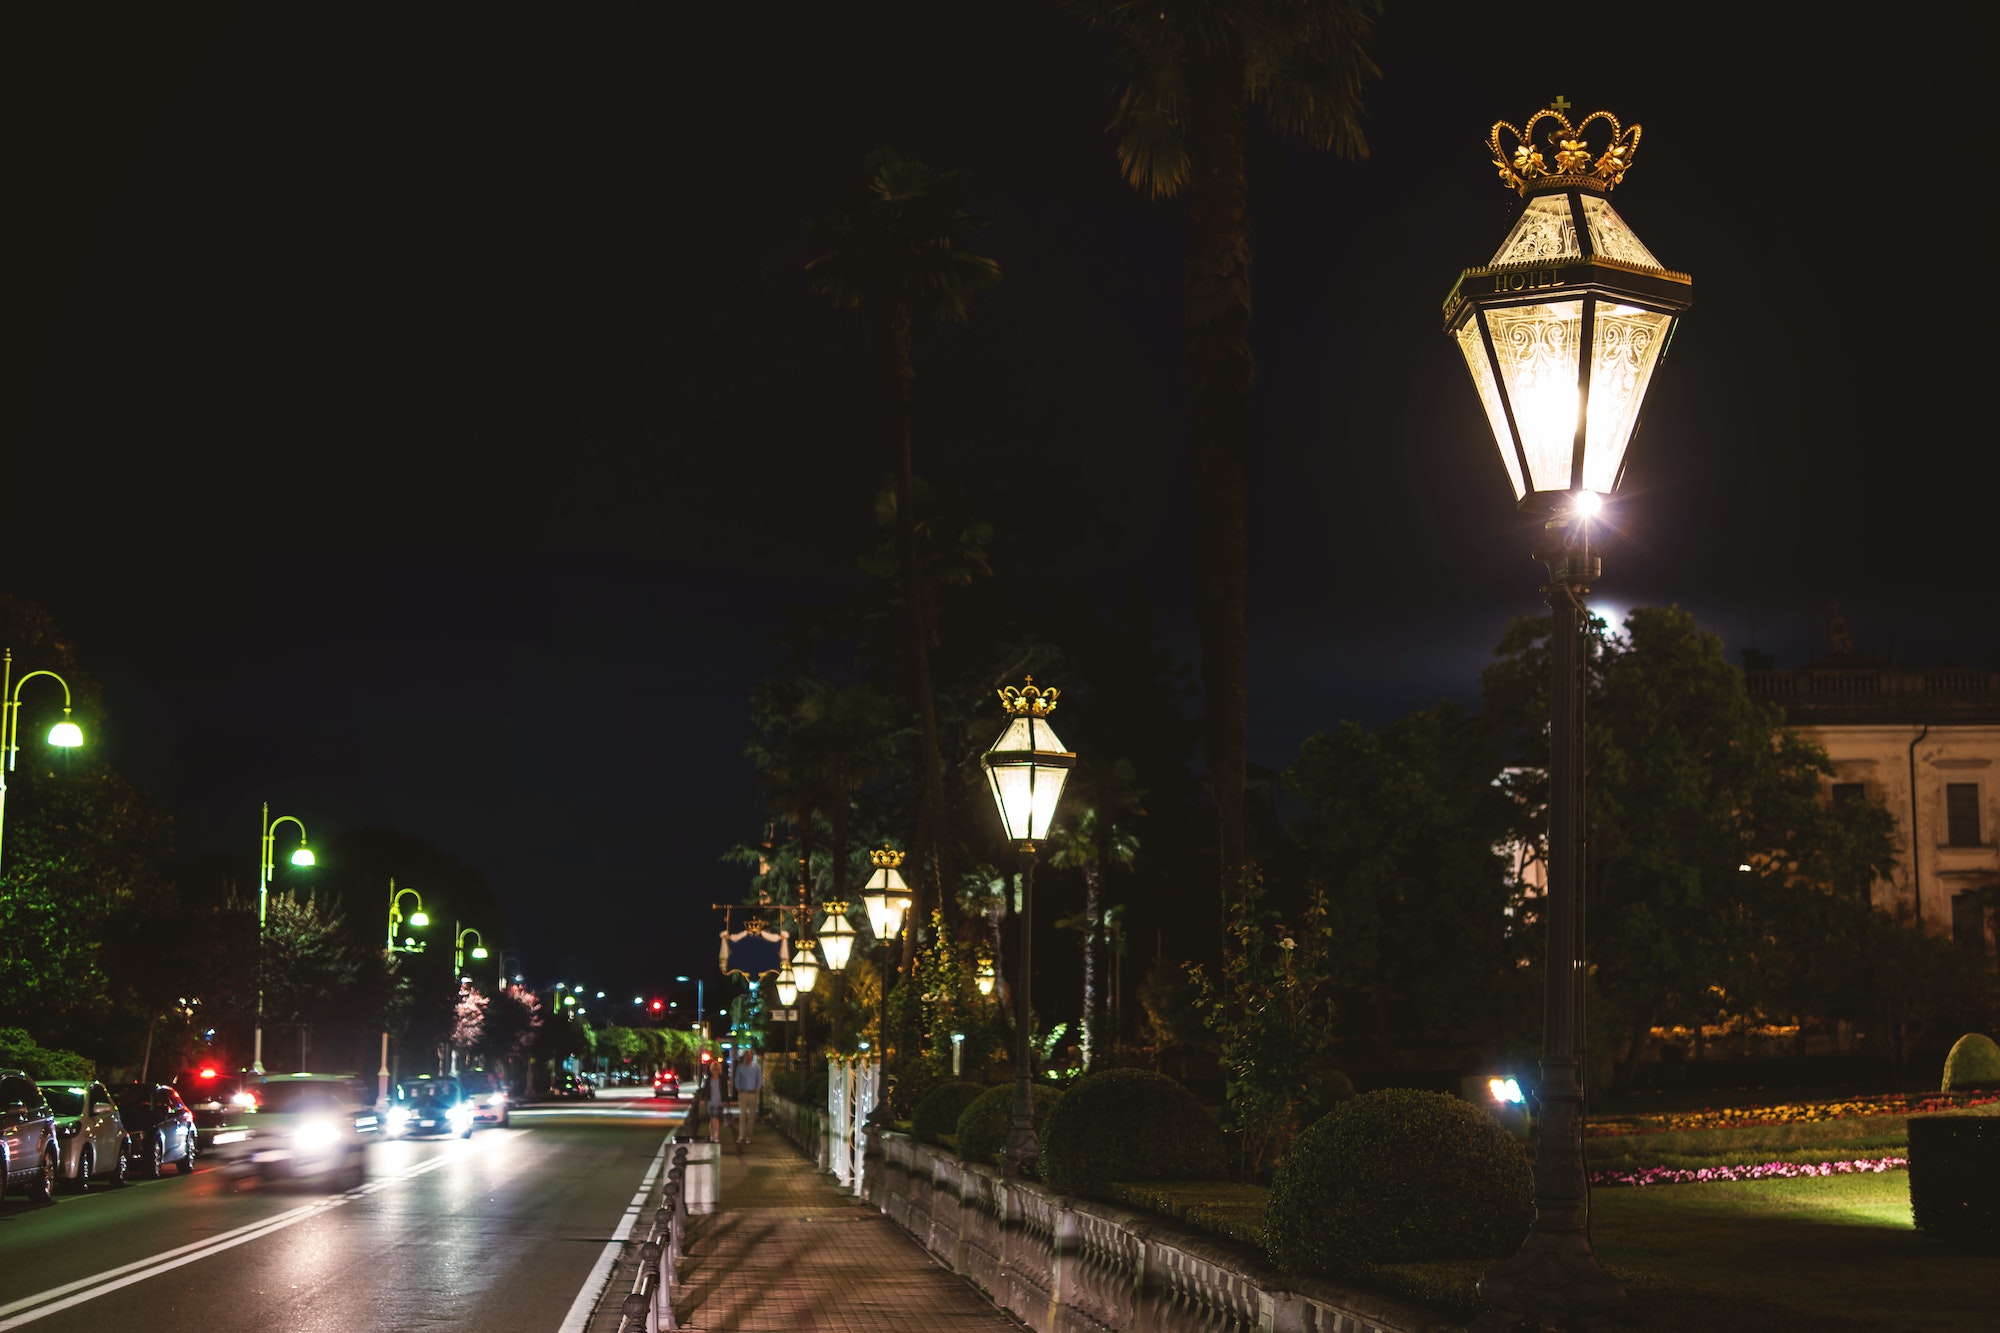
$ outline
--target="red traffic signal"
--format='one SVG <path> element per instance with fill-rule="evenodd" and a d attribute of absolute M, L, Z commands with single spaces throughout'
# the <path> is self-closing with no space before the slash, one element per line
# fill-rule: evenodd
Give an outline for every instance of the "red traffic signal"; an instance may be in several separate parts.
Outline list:
<path fill-rule="evenodd" d="M 702 1063 L 707 1065 L 711 1060 L 711 1055 L 709 1051 L 702 1050 L 700 1057 Z"/>
<path fill-rule="evenodd" d="M 662 1000 L 656 998 L 651 1001 L 650 1007 L 654 1012 L 658 1012 L 662 1010 L 664 1006 Z"/>

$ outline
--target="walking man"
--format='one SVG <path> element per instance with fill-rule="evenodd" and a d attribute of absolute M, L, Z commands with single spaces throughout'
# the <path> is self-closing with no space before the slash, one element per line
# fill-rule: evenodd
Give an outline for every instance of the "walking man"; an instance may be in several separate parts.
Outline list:
<path fill-rule="evenodd" d="M 734 1079 L 738 1104 L 737 1144 L 744 1147 L 750 1144 L 758 1112 L 762 1083 L 762 1072 L 754 1050 L 746 1048 L 740 1052 L 735 1065 Z"/>

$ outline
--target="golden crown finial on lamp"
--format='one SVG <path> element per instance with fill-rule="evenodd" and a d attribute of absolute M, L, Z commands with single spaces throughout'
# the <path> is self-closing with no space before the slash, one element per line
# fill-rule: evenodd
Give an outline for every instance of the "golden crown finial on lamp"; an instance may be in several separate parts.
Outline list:
<path fill-rule="evenodd" d="M 1554 105 L 1537 112 L 1520 129 L 1505 120 L 1493 123 L 1487 145 L 1503 183 L 1523 196 L 1549 190 L 1578 188 L 1606 193 L 1620 183 L 1631 166 L 1643 132 L 1639 124 L 1624 127 L 1610 111 L 1594 111 L 1573 125 L 1567 116 L 1568 102 L 1559 96 Z M 1591 147 L 1589 129 L 1599 122 L 1608 129 L 1608 138 L 1602 151 Z M 1512 137 L 1511 147 L 1501 139 L 1504 130 Z M 1537 140 L 1546 140 L 1546 150 Z"/>
<path fill-rule="evenodd" d="M 884 848 L 870 851 L 871 863 L 877 868 L 897 869 L 905 862 L 906 854 L 900 850 Z"/>
<path fill-rule="evenodd" d="M 1061 690 L 1054 688 L 1043 689 L 1034 685 L 1032 676 L 1026 676 L 1022 687 L 1003 687 L 997 693 L 1006 712 L 1014 716 L 1045 717 L 1055 709 Z"/>

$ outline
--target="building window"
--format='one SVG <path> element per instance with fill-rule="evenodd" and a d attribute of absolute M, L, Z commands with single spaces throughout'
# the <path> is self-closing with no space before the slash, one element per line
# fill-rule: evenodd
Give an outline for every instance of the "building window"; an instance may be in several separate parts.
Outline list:
<path fill-rule="evenodd" d="M 1954 943 L 1970 951 L 1983 955 L 1986 949 L 1985 907 L 1983 896 L 1975 892 L 1960 892 L 1952 898 L 1952 930 Z"/>
<path fill-rule="evenodd" d="M 1862 804 L 1865 798 L 1864 784 L 1856 782 L 1835 782 L 1831 788 L 1832 804 L 1837 807 Z"/>
<path fill-rule="evenodd" d="M 1979 817 L 1979 786 L 1975 783 L 1954 783 L 1946 785 L 1947 841 L 1951 846 L 1977 846 L 1981 844 Z"/>

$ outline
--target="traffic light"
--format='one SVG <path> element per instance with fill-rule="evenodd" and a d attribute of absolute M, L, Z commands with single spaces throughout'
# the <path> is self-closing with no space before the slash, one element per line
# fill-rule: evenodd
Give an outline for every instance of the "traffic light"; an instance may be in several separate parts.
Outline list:
<path fill-rule="evenodd" d="M 660 998 L 656 998 L 651 1001 L 650 1008 L 656 1014 L 661 1012 L 664 1006 L 663 1002 Z"/>

